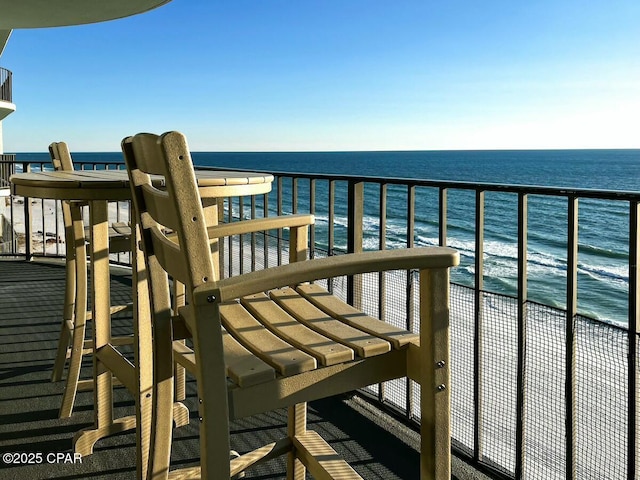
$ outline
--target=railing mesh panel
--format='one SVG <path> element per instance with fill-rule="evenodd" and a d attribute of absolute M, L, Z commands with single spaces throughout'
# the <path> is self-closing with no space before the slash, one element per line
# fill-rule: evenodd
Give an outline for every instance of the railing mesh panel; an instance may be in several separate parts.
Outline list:
<path fill-rule="evenodd" d="M 452 438 L 455 443 L 465 447 L 470 453 L 474 449 L 474 370 L 474 310 L 473 297 L 468 288 L 452 284 L 450 295 L 451 321 L 450 333 L 451 355 L 451 372 L 452 394 L 451 398 L 452 408 Z"/>
<path fill-rule="evenodd" d="M 510 477 L 514 476 L 519 449 L 516 443 L 518 366 L 518 318 L 517 299 L 499 294 L 483 292 L 481 323 L 481 365 L 475 366 L 475 326 L 474 289 L 451 283 L 450 301 L 451 311 L 451 340 L 452 439 L 454 448 L 469 456 L 479 448 L 481 462 Z M 575 457 L 576 478 L 581 480 L 626 479 L 627 449 L 627 351 L 627 330 L 577 316 L 574 320 L 575 336 Z M 567 460 L 565 426 L 566 411 L 565 390 L 568 368 L 566 364 L 566 314 L 564 310 L 529 302 L 526 306 L 525 420 L 524 461 L 523 478 L 545 480 L 566 478 Z M 406 271 L 385 272 L 383 320 L 403 328 L 407 325 L 407 290 L 413 291 L 414 329 L 419 332 L 418 301 L 419 282 L 417 273 L 411 274 L 412 282 L 408 288 Z M 369 387 L 366 391 L 409 418 L 419 422 L 419 385 L 413 384 L 409 389 L 405 378 Z M 364 311 L 378 317 L 381 291 L 378 274 L 366 274 L 355 296 L 361 295 Z M 271 251 L 269 265 L 275 265 L 276 237 L 257 237 L 257 252 L 266 245 Z M 334 294 L 346 300 L 346 278 L 333 278 L 332 283 Z M 476 429 L 474 419 L 476 405 L 480 405 L 480 445 L 475 445 Z M 250 239 L 247 235 L 243 251 L 246 272 L 250 264 Z M 239 249 L 237 239 L 232 247 L 234 271 L 239 272 Z M 474 394 L 474 380 L 479 373 L 481 401 L 477 403 Z M 263 268 L 260 255 L 256 255 L 256 269 Z M 316 250 L 315 257 L 326 256 Z M 286 251 L 282 262 L 287 262 Z"/>
<path fill-rule="evenodd" d="M 528 303 L 527 308 L 526 392 L 525 415 L 525 438 L 526 460 L 530 465 L 527 471 L 527 478 L 544 479 L 558 479 L 565 478 L 565 382 L 567 377 L 565 367 L 565 347 L 566 341 L 565 328 L 566 316 L 564 312 L 537 304 Z"/>
<path fill-rule="evenodd" d="M 578 317 L 576 327 L 576 387 L 577 393 L 576 432 L 577 478 L 586 479 L 617 479 L 626 478 L 627 446 L 627 366 L 628 344 L 626 331 Z"/>
<path fill-rule="evenodd" d="M 481 298 L 484 304 L 482 319 L 481 348 L 481 393 L 482 397 L 481 436 L 480 440 L 483 460 L 493 464 L 506 471 L 511 472 L 515 470 L 515 446 L 516 424 L 515 419 L 518 375 L 517 368 L 517 317 L 516 304 L 510 298 L 491 295 L 484 293 Z M 456 362 L 462 352 L 454 352 L 452 362 Z M 471 353 L 466 351 L 464 355 Z"/>

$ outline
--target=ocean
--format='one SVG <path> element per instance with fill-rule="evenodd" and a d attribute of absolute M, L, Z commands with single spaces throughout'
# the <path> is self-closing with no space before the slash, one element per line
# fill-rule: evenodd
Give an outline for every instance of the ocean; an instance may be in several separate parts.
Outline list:
<path fill-rule="evenodd" d="M 496 151 L 426 151 L 251 153 L 193 152 L 195 165 L 272 171 L 438 180 L 640 192 L 640 150 L 500 150 Z M 592 318 L 621 325 L 627 325 L 628 263 L 628 207 L 626 202 L 580 200 L 578 279 L 579 314 Z M 566 198 L 529 196 L 528 245 L 529 300 L 561 308 L 565 306 L 566 272 Z M 487 193 L 485 212 L 485 289 L 509 295 L 516 294 L 517 261 L 515 196 L 503 193 Z M 462 263 L 452 274 L 452 281 L 473 286 L 474 224 L 473 211 L 474 197 L 472 192 L 452 190 L 449 194 L 448 244 L 461 252 Z M 435 191 L 419 191 L 416 200 L 416 246 L 437 244 L 437 199 Z M 404 245 L 406 234 L 404 223 L 390 215 L 387 243 L 390 248 Z M 121 162 L 121 153 L 74 153 L 75 162 Z M 406 210 L 406 195 L 390 188 L 387 211 Z M 343 244 L 347 216 L 336 213 L 336 246 Z M 368 214 L 365 210 L 365 232 L 375 230 L 377 219 L 375 209 Z M 18 161 L 48 161 L 48 154 L 17 154 Z M 327 217 L 318 213 L 317 229 L 326 228 Z M 376 242 L 371 235 L 364 243 L 374 249 Z M 327 196 L 318 189 L 317 202 L 324 202 Z M 323 212 L 322 205 L 316 205 L 316 211 Z M 306 197 L 302 191 L 300 197 L 304 203 Z"/>

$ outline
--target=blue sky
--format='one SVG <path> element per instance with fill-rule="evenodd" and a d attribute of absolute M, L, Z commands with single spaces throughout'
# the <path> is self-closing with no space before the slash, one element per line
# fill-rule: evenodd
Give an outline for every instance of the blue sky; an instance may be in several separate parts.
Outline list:
<path fill-rule="evenodd" d="M 139 16 L 94 25 L 14 31 L 0 60 L 0 65 L 13 71 L 15 112 L 3 122 L 5 152 L 45 151 L 51 141 L 66 140 L 74 151 L 118 151 L 121 137 L 142 131 L 182 130 L 188 137 L 192 150 L 241 151 L 473 149 L 531 148 L 640 148 L 640 3 L 636 0 L 603 1 L 549 0 L 526 1 L 334 0 L 174 0 L 165 6 Z"/>

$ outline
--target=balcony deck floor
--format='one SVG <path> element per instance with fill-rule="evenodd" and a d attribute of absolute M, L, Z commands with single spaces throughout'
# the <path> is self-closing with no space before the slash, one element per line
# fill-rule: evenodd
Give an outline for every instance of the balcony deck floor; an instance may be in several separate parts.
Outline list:
<path fill-rule="evenodd" d="M 0 467 L 0 478 L 7 479 L 103 479 L 135 479 L 135 435 L 131 433 L 121 434 L 98 442 L 92 455 L 83 458 L 81 463 L 48 463 L 48 454 L 71 453 L 72 434 L 93 424 L 92 392 L 79 392 L 71 419 L 58 420 L 58 411 L 64 382 L 51 383 L 50 375 L 59 333 L 65 268 L 59 263 L 1 260 L 0 267 L 0 452 L 4 455 Z M 416 433 L 389 418 L 358 397 L 348 398 L 343 397 L 314 402 L 309 406 L 309 423 L 366 479 L 419 479 Z M 232 423 L 232 445 L 241 453 L 283 436 L 286 418 L 282 410 L 244 419 Z M 189 381 L 187 402 L 192 418 L 190 425 L 175 430 L 172 464 L 182 466 L 198 463 L 198 439 L 194 381 Z M 284 477 L 284 460 L 278 459 L 248 470 L 247 478 L 275 479 Z M 112 277 L 112 297 L 116 302 L 130 298 L 131 276 L 119 269 Z M 117 388 L 115 398 L 114 416 L 132 415 L 134 409 L 133 398 L 122 388 Z M 42 452 L 44 460 L 31 465 L 6 465 L 7 453 Z M 114 320 L 114 330 L 125 330 L 132 320 L 125 317 Z M 462 465 L 455 478 L 477 478 Z M 84 374 L 89 373 L 90 356 L 84 364 Z"/>

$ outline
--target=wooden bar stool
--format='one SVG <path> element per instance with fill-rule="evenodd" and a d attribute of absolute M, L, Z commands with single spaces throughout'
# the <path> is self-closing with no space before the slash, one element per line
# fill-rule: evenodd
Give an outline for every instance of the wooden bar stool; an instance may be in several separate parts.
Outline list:
<path fill-rule="evenodd" d="M 373 384 L 407 376 L 421 384 L 421 479 L 450 480 L 449 313 L 449 268 L 458 264 L 459 256 L 454 250 L 443 247 L 404 249 L 361 253 L 306 260 L 308 223 L 314 219 L 308 214 L 237 222 L 243 231 L 290 228 L 290 264 L 223 279 L 218 278 L 211 252 L 218 252 L 218 239 L 230 234 L 233 224 L 207 225 L 186 139 L 181 133 L 170 132 L 161 136 L 141 134 L 123 140 L 122 147 L 130 176 L 135 215 L 142 230 L 141 241 L 148 276 L 153 330 L 153 383 L 150 452 L 147 479 L 181 478 L 228 479 L 259 462 L 284 454 L 288 455 L 288 479 L 304 480 L 307 469 L 314 478 L 347 480 L 361 477 L 316 433 L 306 427 L 306 402 L 358 389 Z M 405 331 L 362 313 L 312 282 L 319 279 L 387 270 L 418 270 L 420 275 L 420 334 Z M 201 466 L 170 471 L 172 433 L 174 332 L 178 325 L 192 338 L 194 349 L 177 355 L 190 355 L 191 362 L 186 364 L 198 382 Z M 230 460 L 229 420 L 281 408 L 289 408 L 288 435 L 280 440 Z M 167 284 L 167 274 L 186 284 L 187 304 L 172 312 Z M 150 174 L 164 176 L 163 188 L 153 187 Z"/>
<path fill-rule="evenodd" d="M 94 387 L 92 379 L 79 380 L 83 356 L 93 352 L 92 340 L 85 340 L 86 321 L 91 318 L 91 312 L 87 310 L 87 237 L 81 209 L 87 204 L 79 201 L 62 201 L 62 208 L 65 231 L 65 281 L 64 302 L 60 336 L 51 378 L 54 383 L 62 379 L 65 366 L 68 360 L 68 368 L 66 382 L 59 414 L 59 418 L 68 418 L 72 413 L 77 391 L 90 390 Z M 127 223 L 120 222 L 109 225 L 109 253 L 131 252 L 131 228 Z M 74 171 L 74 166 L 67 144 L 63 142 L 54 142 L 49 147 L 50 156 L 55 170 Z M 114 338 L 114 344 L 121 345 L 131 344 L 132 336 Z M 111 307 L 111 315 L 131 308 L 131 304 Z"/>

